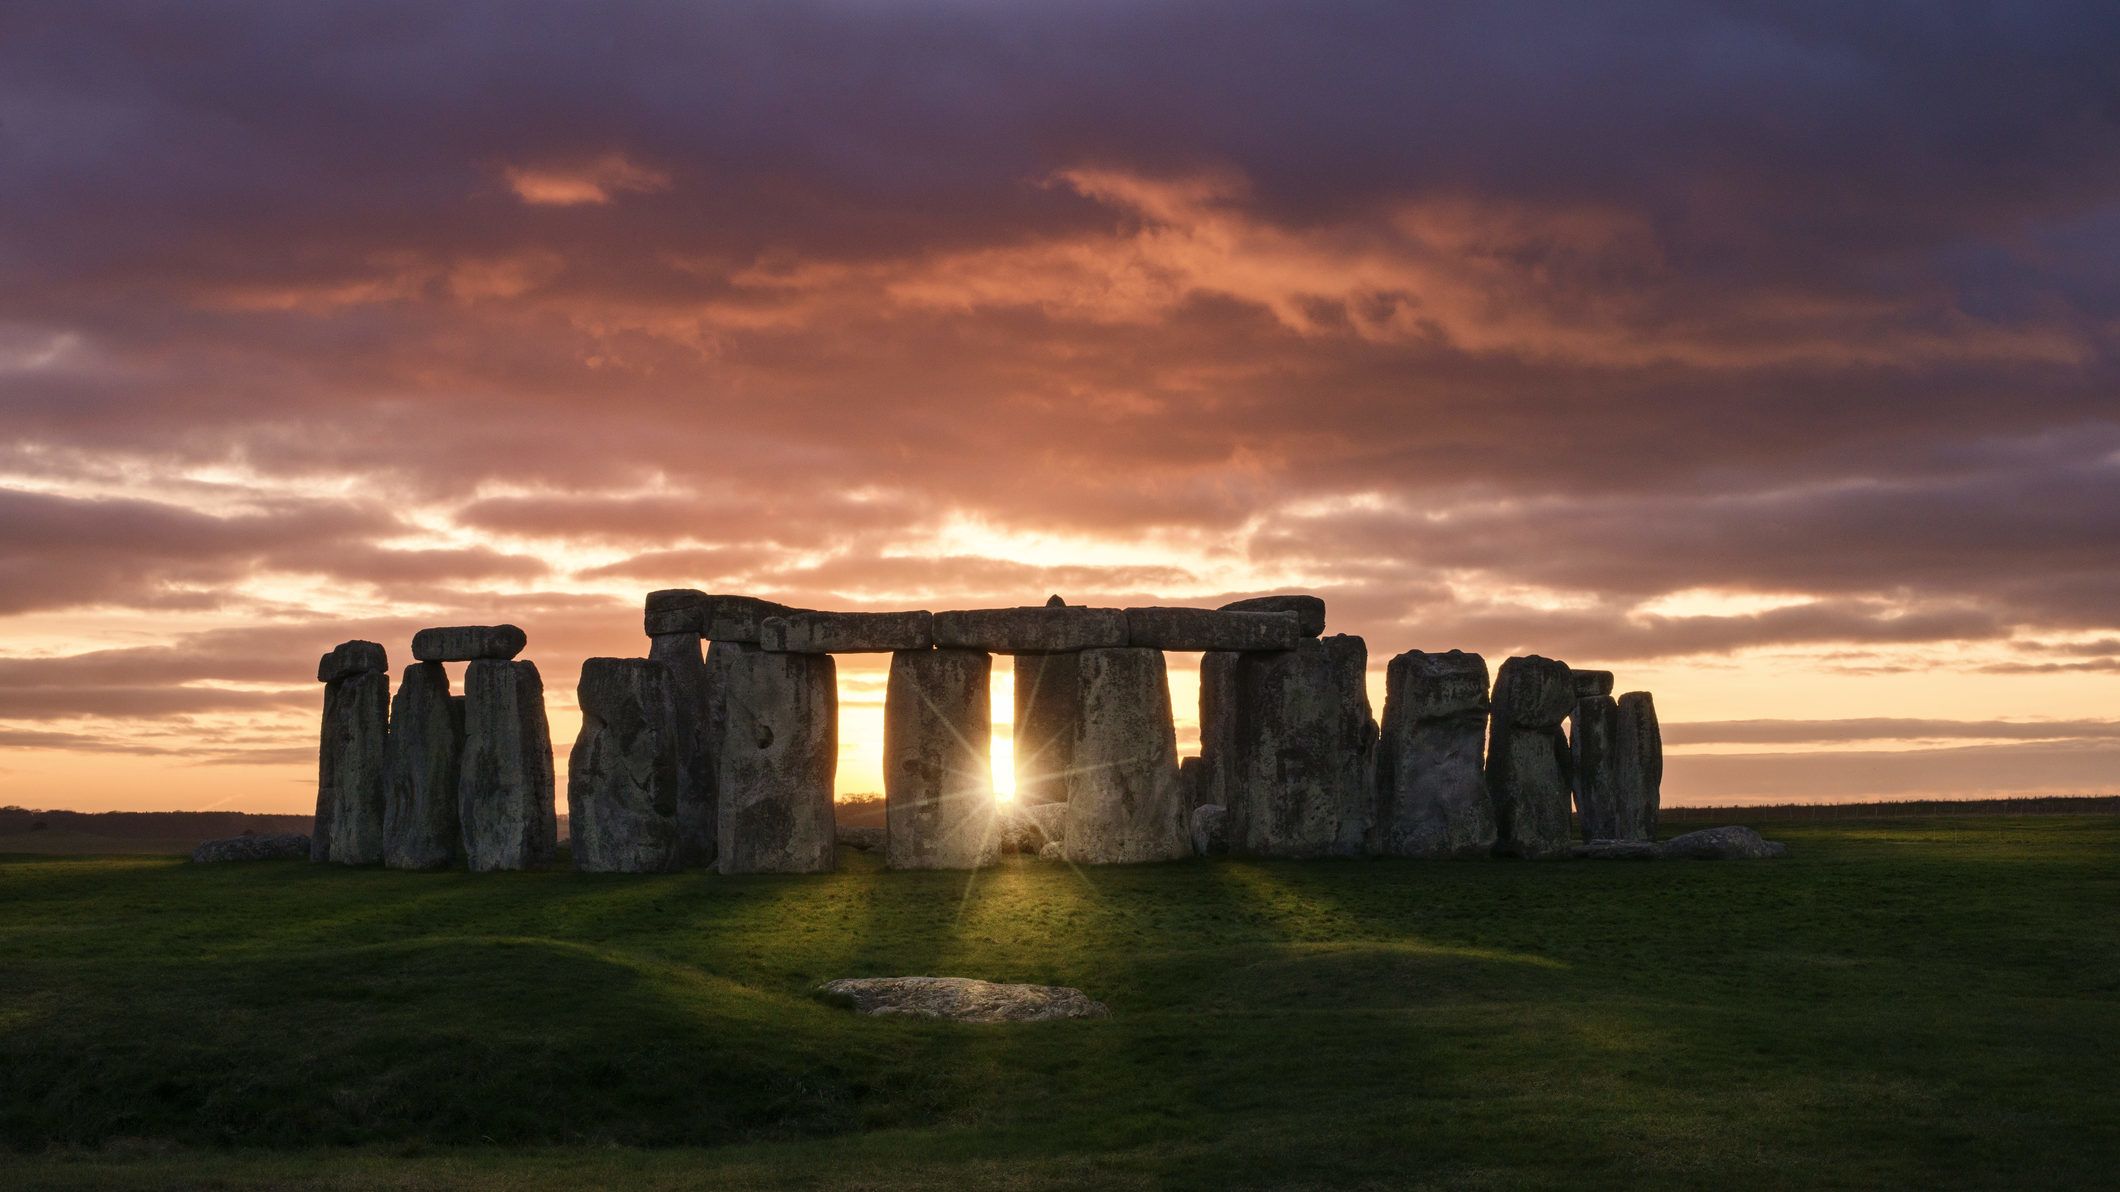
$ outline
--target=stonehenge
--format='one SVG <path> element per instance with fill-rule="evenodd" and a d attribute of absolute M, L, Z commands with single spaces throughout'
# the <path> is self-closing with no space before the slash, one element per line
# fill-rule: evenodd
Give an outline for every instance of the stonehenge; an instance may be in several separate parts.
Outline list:
<path fill-rule="evenodd" d="M 1480 654 L 1457 651 L 1434 653 L 1415 650 L 1398 655 L 1388 663 L 1385 709 L 1376 763 L 1378 821 L 1372 839 L 1373 850 L 1381 855 L 1437 859 L 1485 857 L 1493 850 L 1497 830 L 1481 761 L 1490 708 L 1487 664 Z"/>
<path fill-rule="evenodd" d="M 453 867 L 462 855 L 459 786 L 465 727 L 463 705 L 452 696 L 446 670 L 439 661 L 417 661 L 405 669 L 391 707 L 387 750 L 383 863 L 390 868 L 420 870 Z"/>
<path fill-rule="evenodd" d="M 311 860 L 353 865 L 374 864 L 384 859 L 386 741 L 390 698 L 386 654 L 380 643 L 350 640 L 321 657 L 317 677 L 325 686 L 319 753 L 319 779 L 314 828 L 310 839 Z"/>
<path fill-rule="evenodd" d="M 473 872 L 533 868 L 551 862 L 557 851 L 554 765 L 541 676 L 533 662 L 483 659 L 470 662 L 465 670 L 465 741 L 459 785 L 459 811 L 466 864 Z"/>
<path fill-rule="evenodd" d="M 514 659 L 527 645 L 527 635 L 518 627 L 506 624 L 494 626 L 467 626 L 428 628 L 417 632 L 412 641 L 412 653 L 419 662 L 435 662 Z"/>
<path fill-rule="evenodd" d="M 1360 637 L 1340 636 L 1302 640 L 1295 648 L 1242 654 L 1235 668 L 1234 749 L 1227 775 L 1228 846 L 1232 855 L 1260 857 L 1349 857 L 1362 855 L 1374 820 L 1373 755 L 1377 734 L 1366 691 L 1366 645 Z"/>
<path fill-rule="evenodd" d="M 833 794 L 837 760 L 836 664 L 829 653 L 771 652 L 759 645 L 738 642 L 716 677 L 722 686 L 717 695 L 718 867 L 723 874 L 767 872 L 824 872 L 834 868 L 835 832 Z"/>
<path fill-rule="evenodd" d="M 1613 738 L 1616 839 L 1652 840 L 1658 827 L 1663 766 L 1662 739 L 1652 696 L 1649 692 L 1630 692 L 1619 697 Z"/>
<path fill-rule="evenodd" d="M 1128 646 L 1170 651 L 1194 652 L 1217 651 L 1282 651 L 1295 649 L 1301 637 L 1299 621 L 1295 613 L 1153 607 L 1124 609 Z"/>
<path fill-rule="evenodd" d="M 583 871 L 640 873 L 676 871 L 682 865 L 679 832 L 679 714 L 672 668 L 653 659 L 590 658 L 584 662 L 577 691 L 584 724 L 570 755 L 568 793 L 573 866 Z"/>
<path fill-rule="evenodd" d="M 1163 654 L 1154 649 L 1128 647 L 1085 650 L 1079 656 L 1080 713 L 1065 783 L 1068 810 L 1062 847 L 1064 859 L 1075 864 L 1129 863 L 1178 859 L 1191 855 L 1190 802 L 1181 790 L 1172 717 Z"/>
<path fill-rule="evenodd" d="M 1001 853 L 990 765 L 990 654 L 962 648 L 895 651 L 889 673 L 883 744 L 883 773 L 886 809 L 885 863 L 893 869 L 971 869 L 993 864 Z"/>
<path fill-rule="evenodd" d="M 803 612 L 768 618 L 762 623 L 761 644 L 769 651 L 818 654 L 888 652 L 930 648 L 934 643 L 931 612 L 919 611 L 900 613 L 859 613 Z"/>
<path fill-rule="evenodd" d="M 714 862 L 717 848 L 713 731 L 710 721 L 709 695 L 711 686 L 700 633 L 690 631 L 653 635 L 647 657 L 664 665 L 669 671 L 673 715 L 672 743 L 676 773 L 676 810 L 680 852 L 685 866 L 704 866 Z"/>
<path fill-rule="evenodd" d="M 1498 853 L 1530 860 L 1568 856 L 1570 845 L 1570 757 L 1567 737 L 1561 726 L 1575 707 L 1575 684 L 1567 664 L 1533 655 L 1506 659 L 1496 675 L 1491 701 L 1491 721 L 1486 778 L 1496 820 Z"/>

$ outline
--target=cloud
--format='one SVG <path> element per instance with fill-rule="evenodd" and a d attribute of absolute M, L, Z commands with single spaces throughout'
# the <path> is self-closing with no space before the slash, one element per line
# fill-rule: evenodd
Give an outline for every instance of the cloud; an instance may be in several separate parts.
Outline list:
<path fill-rule="evenodd" d="M 523 203 L 535 206 L 568 206 L 610 203 L 616 193 L 651 193 L 667 189 L 671 183 L 668 174 L 632 162 L 622 154 L 613 153 L 575 164 L 558 163 L 539 166 L 507 166 L 502 171 L 509 187 Z"/>

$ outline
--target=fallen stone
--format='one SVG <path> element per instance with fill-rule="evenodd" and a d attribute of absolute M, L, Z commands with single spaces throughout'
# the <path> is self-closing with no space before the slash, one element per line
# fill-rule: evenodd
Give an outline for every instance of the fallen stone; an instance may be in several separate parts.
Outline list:
<path fill-rule="evenodd" d="M 1482 763 L 1489 707 L 1487 668 L 1482 655 L 1454 650 L 1442 654 L 1411 650 L 1392 659 L 1387 669 L 1385 714 L 1377 754 L 1378 824 L 1371 837 L 1372 851 L 1381 855 L 1433 859 L 1463 859 L 1489 856 L 1495 843 L 1496 827 Z"/>
<path fill-rule="evenodd" d="M 801 612 L 765 619 L 759 644 L 768 651 L 818 654 L 891 652 L 929 648 L 933 645 L 932 614 L 925 611 L 906 612 Z"/>
<path fill-rule="evenodd" d="M 1226 855 L 1228 851 L 1227 808 L 1209 804 L 1194 807 L 1191 814 L 1190 835 L 1194 855 L 1204 857 Z"/>
<path fill-rule="evenodd" d="M 1076 653 L 1019 655 L 1014 664 L 1013 753 L 1017 801 L 1026 804 L 1065 804 L 1067 777 L 1080 717 L 1079 660 Z"/>
<path fill-rule="evenodd" d="M 836 844 L 862 851 L 875 851 L 883 849 L 886 844 L 887 832 L 883 827 L 844 825 L 839 825 L 835 832 Z"/>
<path fill-rule="evenodd" d="M 1620 696 L 1613 734 L 1615 833 L 1624 839 L 1653 839 L 1658 829 L 1663 758 L 1660 728 L 1651 693 L 1635 692 Z"/>
<path fill-rule="evenodd" d="M 714 862 L 717 848 L 715 778 L 708 705 L 709 675 L 702 651 L 702 640 L 696 632 L 653 636 L 648 657 L 668 668 L 674 717 L 673 738 L 677 770 L 677 824 L 681 865 L 688 867 L 708 867 Z"/>
<path fill-rule="evenodd" d="M 636 873 L 671 872 L 681 868 L 678 816 L 678 711 L 670 667 L 651 659 L 592 658 L 584 661 L 577 690 L 583 722 L 570 756 L 568 799 L 572 861 L 578 871 Z"/>
<path fill-rule="evenodd" d="M 1326 607 L 1323 598 L 1306 594 L 1280 594 L 1238 600 L 1221 606 L 1221 611 L 1248 612 L 1288 612 L 1297 615 L 1300 635 L 1307 637 L 1322 636 L 1326 623 Z"/>
<path fill-rule="evenodd" d="M 531 661 L 476 660 L 467 665 L 465 676 L 465 740 L 459 786 L 459 812 L 467 867 L 474 872 L 527 869 L 551 862 L 558 846 L 553 757 L 540 673 Z"/>
<path fill-rule="evenodd" d="M 1208 651 L 1268 651 L 1293 649 L 1303 638 L 1297 614 L 1289 612 L 1226 611 L 1194 608 L 1150 607 L 1125 609 L 1128 646 L 1181 652 Z"/>
<path fill-rule="evenodd" d="M 1656 846 L 1659 859 L 1720 860 L 1770 859 L 1786 856 L 1786 845 L 1765 840 L 1752 828 L 1740 826 L 1722 826 L 1695 831 L 1671 838 Z"/>
<path fill-rule="evenodd" d="M 996 863 L 1000 851 L 990 757 L 991 716 L 990 691 L 991 655 L 977 650 L 927 649 L 894 652 L 886 692 L 883 758 L 887 832 L 886 864 L 893 869 L 972 869 Z"/>
<path fill-rule="evenodd" d="M 1199 804 L 1229 805 L 1229 773 L 1235 762 L 1236 698 L 1236 666 L 1242 655 L 1234 652 L 1207 652 L 1202 655 L 1199 686 L 1198 719 L 1201 743 L 1199 788 L 1194 797 Z"/>
<path fill-rule="evenodd" d="M 317 681 L 327 683 L 365 673 L 382 673 L 387 671 L 387 660 L 384 647 L 376 642 L 357 640 L 342 643 L 320 657 Z"/>
<path fill-rule="evenodd" d="M 1125 614 L 1117 609 L 1047 604 L 1042 607 L 1029 607 L 936 612 L 932 623 L 936 646 L 975 649 L 1004 654 L 1030 654 L 1070 652 L 1094 648 L 1115 648 L 1128 644 Z"/>
<path fill-rule="evenodd" d="M 415 634 L 412 643 L 412 652 L 416 660 L 434 662 L 514 659 L 525 648 L 528 638 L 522 629 L 512 624 L 489 626 L 457 626 L 422 629 Z"/>
<path fill-rule="evenodd" d="M 390 868 L 414 870 L 444 869 L 458 864 L 462 850 L 459 792 L 464 731 L 461 706 L 452 695 L 446 671 L 440 662 L 416 662 L 406 667 L 393 700 L 387 745 L 383 863 Z"/>
<path fill-rule="evenodd" d="M 833 793 L 838 747 L 835 661 L 829 655 L 771 652 L 753 644 L 732 644 L 720 654 L 724 670 L 710 664 L 721 727 L 717 749 L 717 785 L 720 793 L 718 867 L 723 874 L 767 872 L 823 872 L 833 869 L 836 834 Z"/>
<path fill-rule="evenodd" d="M 1615 683 L 1614 672 L 1571 668 L 1571 674 L 1577 699 L 1612 695 Z"/>
<path fill-rule="evenodd" d="M 243 862 L 274 860 L 305 859 L 310 856 L 311 837 L 301 834 L 262 836 L 245 836 L 201 842 L 190 854 L 190 861 L 196 863 Z"/>
<path fill-rule="evenodd" d="M 1000 984 L 967 978 L 914 976 L 831 980 L 820 987 L 820 996 L 867 1016 L 906 1016 L 978 1023 L 1007 1023 L 1109 1017 L 1109 1008 L 1075 988 L 1020 984 Z"/>
<path fill-rule="evenodd" d="M 359 671 L 326 683 L 320 742 L 318 801 L 311 841 L 311 859 L 351 865 L 377 864 L 383 860 L 390 678 L 382 671 Z"/>
<path fill-rule="evenodd" d="M 1362 854 L 1376 815 L 1372 764 L 1379 730 L 1371 716 L 1366 689 L 1366 645 L 1360 637 L 1337 635 L 1321 639 L 1304 639 L 1292 650 L 1243 654 L 1236 668 L 1235 760 L 1228 779 L 1228 844 L 1232 855 L 1263 857 L 1350 857 Z"/>
<path fill-rule="evenodd" d="M 1659 847 L 1655 842 L 1643 841 L 1593 840 L 1573 846 L 1571 851 L 1574 858 L 1586 860 L 1655 860 L 1660 857 Z"/>
<path fill-rule="evenodd" d="M 1609 695 L 1580 696 L 1569 723 L 1570 773 L 1579 828 L 1584 842 L 1648 839 L 1622 830 L 1619 822 L 1616 741 L 1619 715 L 1617 702 Z"/>
<path fill-rule="evenodd" d="M 1508 658 L 1497 673 L 1493 696 L 1486 779 L 1496 818 L 1498 854 L 1529 859 L 1544 859 L 1570 856 L 1570 758 L 1567 738 L 1560 726 L 1574 708 L 1574 684 L 1567 664 L 1535 656 Z"/>
<path fill-rule="evenodd" d="M 1037 854 L 1040 860 L 1049 861 L 1062 861 L 1066 860 L 1063 840 L 1049 841 L 1040 848 Z"/>
<path fill-rule="evenodd" d="M 1060 842 L 1064 837 L 1066 818 L 1065 802 L 1025 803 L 1020 797 L 1000 807 L 998 832 L 1002 852 L 1038 856 L 1047 844 Z"/>
<path fill-rule="evenodd" d="M 1179 784 L 1174 731 L 1163 654 L 1153 649 L 1092 649 L 1080 653 L 1081 718 L 1066 779 L 1068 812 L 1063 844 L 1065 859 L 1080 865 L 1178 860 L 1190 855 L 1189 808 Z"/>

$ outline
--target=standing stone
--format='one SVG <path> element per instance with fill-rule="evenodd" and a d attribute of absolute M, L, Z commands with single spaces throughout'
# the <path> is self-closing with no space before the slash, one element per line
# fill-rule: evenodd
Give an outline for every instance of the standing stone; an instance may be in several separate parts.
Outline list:
<path fill-rule="evenodd" d="M 1497 832 L 1482 763 L 1489 714 L 1488 671 L 1482 655 L 1454 650 L 1444 653 L 1410 651 L 1393 658 L 1388 667 L 1384 720 L 1377 758 L 1378 826 L 1372 837 L 1373 850 L 1381 855 L 1436 859 L 1485 857 L 1491 853 Z"/>
<path fill-rule="evenodd" d="M 1487 777 L 1497 825 L 1497 853 L 1537 860 L 1570 855 L 1570 762 L 1568 740 L 1560 725 L 1575 707 L 1574 684 L 1567 664 L 1534 655 L 1506 659 L 1497 676 L 1493 694 Z"/>
<path fill-rule="evenodd" d="M 1232 855 L 1270 857 L 1348 857 L 1362 854 L 1375 817 L 1373 763 L 1377 732 L 1366 693 L 1366 645 L 1359 636 L 1339 635 L 1305 640 L 1294 650 L 1241 655 L 1236 672 L 1235 759 L 1228 778 L 1229 847 Z"/>
<path fill-rule="evenodd" d="M 1622 839 L 1619 828 L 1616 743 L 1618 726 L 1618 704 L 1609 694 L 1580 695 L 1570 719 L 1569 738 L 1571 761 L 1571 779 L 1579 828 L 1584 841 Z"/>
<path fill-rule="evenodd" d="M 751 643 L 717 643 L 716 656 L 710 656 L 710 715 L 720 723 L 717 768 L 720 795 L 718 865 L 723 874 L 763 872 L 821 872 L 833 869 L 835 838 L 833 791 L 837 757 L 836 664 L 829 654 L 769 652 Z"/>
<path fill-rule="evenodd" d="M 534 663 L 523 661 L 480 660 L 469 663 L 465 675 L 465 743 L 459 790 L 459 805 L 467 867 L 474 872 L 527 869 L 552 861 L 557 849 L 554 766 L 541 677 Z"/>
<path fill-rule="evenodd" d="M 1658 828 L 1663 757 L 1660 729 L 1651 693 L 1631 692 L 1619 697 L 1612 749 L 1615 762 L 1615 838 L 1629 840 L 1654 840 Z"/>
<path fill-rule="evenodd" d="M 417 662 L 406 667 L 393 702 L 388 747 L 383 861 L 390 868 L 417 870 L 448 869 L 461 859 L 462 843 L 458 792 L 464 729 L 461 704 L 452 696 L 445 667 L 439 662 Z"/>
<path fill-rule="evenodd" d="M 1017 655 L 1014 667 L 1013 743 L 1017 801 L 1028 804 L 1065 802 L 1067 795 L 1066 778 L 1070 765 L 1080 716 L 1079 653 Z"/>
<path fill-rule="evenodd" d="M 1205 805 L 1207 801 L 1202 797 L 1205 789 L 1205 773 L 1201 758 L 1197 756 L 1189 756 L 1180 759 L 1180 770 L 1181 784 L 1189 806 L 1196 807 Z"/>
<path fill-rule="evenodd" d="M 1064 859 L 1077 864 L 1127 863 L 1181 859 L 1190 855 L 1189 806 L 1180 786 L 1175 738 L 1163 653 L 1146 647 L 1083 650 L 1078 656 L 1081 711 L 1066 780 L 1068 812 L 1063 845 Z"/>
<path fill-rule="evenodd" d="M 679 733 L 675 682 L 669 666 L 651 659 L 591 658 L 584 663 L 577 689 L 583 724 L 570 756 L 568 800 L 574 868 L 592 872 L 671 872 L 680 868 L 679 810 Z"/>
<path fill-rule="evenodd" d="M 677 768 L 677 819 L 682 863 L 688 867 L 706 867 L 714 863 L 717 847 L 715 785 L 707 701 L 709 680 L 698 633 L 661 634 L 652 638 L 649 658 L 668 667 L 674 716 L 673 737 Z"/>
<path fill-rule="evenodd" d="M 320 660 L 319 676 L 327 676 L 320 739 L 318 800 L 311 842 L 311 860 L 356 865 L 375 864 L 383 860 L 387 747 L 390 686 L 383 649 L 375 643 L 349 641 Z"/>
<path fill-rule="evenodd" d="M 990 655 L 979 650 L 903 650 L 893 654 L 886 696 L 883 753 L 886 808 L 886 865 L 895 869 L 971 869 L 996 863 L 1000 850 L 991 768 Z"/>
<path fill-rule="evenodd" d="M 1195 805 L 1229 805 L 1229 772 L 1235 763 L 1236 721 L 1236 667 L 1240 654 L 1232 652 L 1207 652 L 1202 655 L 1199 682 L 1200 779 Z"/>

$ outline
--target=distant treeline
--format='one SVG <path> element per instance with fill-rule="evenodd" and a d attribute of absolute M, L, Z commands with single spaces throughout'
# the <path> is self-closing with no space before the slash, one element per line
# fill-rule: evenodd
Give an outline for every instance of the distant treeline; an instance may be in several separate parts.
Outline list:
<path fill-rule="evenodd" d="M 1664 807 L 1660 812 L 1661 821 L 1712 822 L 1755 819 L 1783 821 L 1970 816 L 1999 816 L 2100 815 L 2120 814 L 2120 795 L 2110 796 L 2042 796 L 1957 800 L 1904 800 L 1854 803 L 1793 803 L 1711 807 Z"/>
<path fill-rule="evenodd" d="M 41 810 L 9 806 L 0 807 L 0 835 L 41 831 L 84 833 L 113 838 L 167 838 L 194 837 L 201 840 L 238 836 L 247 831 L 261 836 L 310 832 L 312 815 L 268 815 L 229 811 L 117 812 L 84 812 L 64 810 Z"/>

